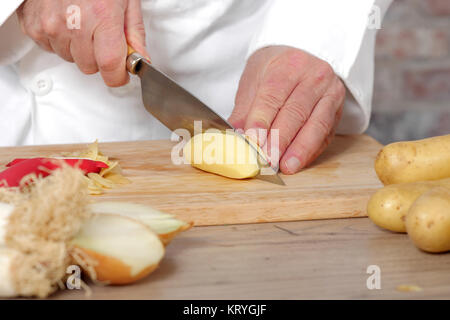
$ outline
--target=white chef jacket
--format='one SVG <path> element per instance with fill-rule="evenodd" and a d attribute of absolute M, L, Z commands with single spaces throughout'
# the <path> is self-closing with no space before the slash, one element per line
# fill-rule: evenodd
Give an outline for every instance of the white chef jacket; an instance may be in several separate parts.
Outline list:
<path fill-rule="evenodd" d="M 304 50 L 328 62 L 345 83 L 348 90 L 348 95 L 338 133 L 361 133 L 367 128 L 370 117 L 373 81 L 375 29 L 367 27 L 368 18 L 373 12 L 373 5 L 379 6 L 381 18 L 392 0 L 145 0 L 141 0 L 147 35 L 147 45 L 153 64 L 191 92 L 225 118 L 231 114 L 240 76 L 244 69 L 247 58 L 258 49 L 272 45 L 287 45 Z M 0 4 L 0 146 L 19 145 L 90 142 L 96 139 L 103 141 L 119 141 L 170 138 L 170 131 L 144 109 L 141 98 L 139 77 L 133 76 L 129 84 L 119 88 L 109 88 L 104 84 L 100 75 L 84 75 L 78 70 L 77 66 L 41 49 L 21 33 L 15 10 L 24 0 L 3 0 Z"/>

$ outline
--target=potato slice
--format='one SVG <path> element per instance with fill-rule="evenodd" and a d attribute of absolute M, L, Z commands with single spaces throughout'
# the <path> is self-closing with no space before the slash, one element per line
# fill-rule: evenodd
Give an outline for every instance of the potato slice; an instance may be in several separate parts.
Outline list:
<path fill-rule="evenodd" d="M 159 211 L 145 205 L 126 202 L 97 202 L 89 206 L 89 209 L 96 214 L 112 214 L 127 217 L 138 220 L 146 225 L 156 233 L 157 233 L 163 243 L 166 245 L 179 233 L 189 229 L 192 227 L 193 223 L 187 223 L 177 219 L 173 216 Z"/>
<path fill-rule="evenodd" d="M 243 139 L 236 134 L 229 132 L 207 132 L 196 135 L 188 141 L 183 150 L 186 161 L 196 168 L 209 172 L 235 179 L 242 179 L 251 178 L 257 175 L 260 171 L 257 152 Z"/>
<path fill-rule="evenodd" d="M 97 262 L 92 267 L 94 268 L 97 280 L 111 284 L 125 284 L 134 282 L 141 279 L 149 274 L 156 269 L 164 255 L 164 247 L 158 236 L 145 225 L 136 220 L 126 217 L 115 215 L 100 214 L 102 215 L 95 215 L 85 223 L 78 234 L 70 241 L 70 245 L 82 251 L 91 260 Z"/>

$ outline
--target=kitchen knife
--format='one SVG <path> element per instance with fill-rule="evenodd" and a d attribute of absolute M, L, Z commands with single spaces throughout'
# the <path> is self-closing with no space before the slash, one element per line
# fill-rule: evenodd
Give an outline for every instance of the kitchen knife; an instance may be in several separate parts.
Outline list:
<path fill-rule="evenodd" d="M 267 168 L 270 174 L 260 174 L 255 178 L 281 185 L 286 185 L 278 174 L 278 168 L 272 168 L 267 160 L 266 155 L 252 145 L 246 137 L 236 132 L 235 128 L 219 115 L 202 102 L 163 73 L 152 66 L 146 59 L 129 47 L 127 62 L 127 70 L 131 73 L 139 76 L 141 80 L 142 95 L 143 103 L 146 109 L 150 113 L 172 131 L 182 128 L 188 130 L 192 136 L 198 132 L 194 132 L 194 121 L 201 121 L 202 125 L 202 130 L 205 131 L 212 128 L 222 130 L 232 129 L 243 139 L 248 143 L 251 148 L 257 152 L 261 168 Z"/>

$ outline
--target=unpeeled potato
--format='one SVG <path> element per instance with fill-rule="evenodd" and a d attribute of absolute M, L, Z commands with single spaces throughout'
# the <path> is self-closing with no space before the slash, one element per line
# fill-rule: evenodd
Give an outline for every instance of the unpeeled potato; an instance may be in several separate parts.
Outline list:
<path fill-rule="evenodd" d="M 257 152 L 243 139 L 236 134 L 229 132 L 206 132 L 196 135 L 188 141 L 183 150 L 184 156 L 188 163 L 197 168 L 202 170 L 235 179 L 244 179 L 256 176 L 260 171 Z"/>
<path fill-rule="evenodd" d="M 392 143 L 384 147 L 379 153 L 376 159 L 375 168 L 377 174 L 382 183 L 386 185 L 431 180 L 437 180 L 446 178 L 450 178 L 450 135 L 445 135 L 416 141 Z"/>
<path fill-rule="evenodd" d="M 377 191 L 371 198 L 368 203 L 367 212 L 370 219 L 378 226 L 391 231 L 398 232 L 406 232 L 405 222 L 405 218 L 411 206 L 417 198 L 418 198 L 424 193 L 436 186 L 445 186 L 450 187 L 450 179 L 443 179 L 441 180 L 406 183 L 389 185 Z"/>
<path fill-rule="evenodd" d="M 410 209 L 406 217 L 406 229 L 409 236 L 417 247 L 425 251 L 434 253 L 450 251 L 450 189 L 445 187 L 435 187 L 425 193 L 416 200 Z"/>

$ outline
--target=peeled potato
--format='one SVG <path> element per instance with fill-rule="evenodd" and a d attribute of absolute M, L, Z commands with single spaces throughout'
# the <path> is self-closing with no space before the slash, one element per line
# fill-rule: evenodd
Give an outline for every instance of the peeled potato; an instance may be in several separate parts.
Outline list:
<path fill-rule="evenodd" d="M 125 202 L 96 202 L 98 203 L 91 204 L 89 208 L 94 214 L 111 214 L 123 216 L 138 220 L 146 225 L 156 233 L 160 238 L 164 245 L 166 245 L 179 233 L 187 230 L 191 228 L 193 224 L 182 221 L 169 214 L 164 213 L 145 205 Z"/>
<path fill-rule="evenodd" d="M 450 189 L 443 187 L 435 187 L 421 196 L 415 201 L 406 217 L 406 229 L 409 236 L 417 247 L 425 251 L 434 253 L 450 251 Z"/>
<path fill-rule="evenodd" d="M 258 156 L 256 151 L 243 139 L 234 133 L 228 132 L 220 132 L 207 132 L 195 135 L 184 147 L 183 152 L 186 160 L 193 166 L 199 169 L 234 179 L 242 179 L 254 177 L 259 173 L 260 169 L 258 162 Z"/>
<path fill-rule="evenodd" d="M 450 178 L 450 135 L 446 135 L 415 141 L 394 143 L 386 146 L 379 152 L 375 164 L 375 170 L 380 180 L 386 185 L 438 179 Z"/>
<path fill-rule="evenodd" d="M 158 236 L 145 225 L 136 220 L 124 216 L 101 214 L 103 215 L 95 215 L 83 225 L 80 231 L 70 243 L 72 247 L 81 250 L 91 261 L 95 261 L 95 264 L 91 266 L 95 271 L 97 280 L 111 284 L 125 284 L 134 282 L 141 279 L 149 274 L 156 269 L 164 255 L 164 247 Z"/>
<path fill-rule="evenodd" d="M 428 181 L 389 185 L 377 191 L 371 198 L 368 203 L 367 212 L 370 219 L 378 226 L 395 232 L 406 232 L 405 222 L 405 218 L 413 202 L 424 193 L 436 186 L 446 186 L 450 187 L 450 179 L 442 179 L 444 180 Z"/>

